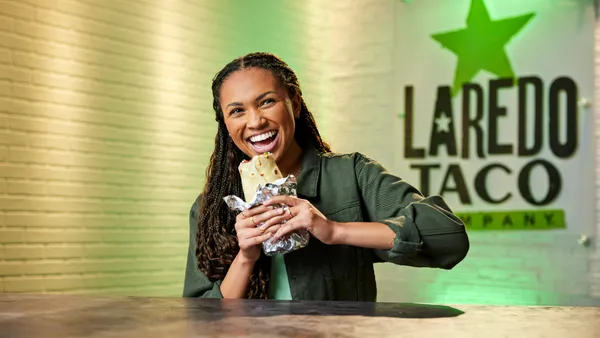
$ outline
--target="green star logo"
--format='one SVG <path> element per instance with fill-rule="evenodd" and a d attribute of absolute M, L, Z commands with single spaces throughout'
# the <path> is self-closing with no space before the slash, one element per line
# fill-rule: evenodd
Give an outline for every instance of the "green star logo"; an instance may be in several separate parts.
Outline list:
<path fill-rule="evenodd" d="M 514 71 L 506 52 L 505 47 L 508 43 L 527 23 L 535 14 L 531 13 L 519 16 L 495 20 L 491 19 L 483 0 L 472 0 L 469 13 L 466 22 L 466 28 L 432 35 L 432 38 L 439 42 L 442 46 L 452 51 L 458 58 L 452 90 L 453 95 L 457 94 L 464 83 L 469 82 L 476 76 L 479 71 L 485 70 L 499 77 L 515 77 Z"/>

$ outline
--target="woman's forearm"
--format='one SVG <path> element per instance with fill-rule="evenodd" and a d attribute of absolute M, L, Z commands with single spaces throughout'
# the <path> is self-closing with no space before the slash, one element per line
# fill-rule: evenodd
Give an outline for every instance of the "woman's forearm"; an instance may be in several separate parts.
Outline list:
<path fill-rule="evenodd" d="M 250 281 L 250 276 L 253 270 L 255 262 L 245 259 L 244 256 L 239 253 L 238 254 L 232 263 L 220 287 L 223 298 L 246 298 Z"/>
<path fill-rule="evenodd" d="M 370 222 L 348 222 L 344 223 L 338 222 L 334 222 L 335 231 L 334 242 L 331 244 L 342 244 L 374 249 L 388 250 L 392 248 L 396 234 L 386 225 L 382 223 Z"/>

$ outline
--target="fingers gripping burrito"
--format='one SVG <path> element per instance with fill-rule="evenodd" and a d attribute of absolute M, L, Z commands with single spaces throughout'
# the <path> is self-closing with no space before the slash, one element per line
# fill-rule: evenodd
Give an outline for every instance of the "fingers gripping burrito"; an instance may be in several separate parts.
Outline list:
<path fill-rule="evenodd" d="M 230 209 L 241 212 L 261 204 L 272 196 L 283 195 L 296 196 L 296 177 L 291 175 L 284 178 L 276 163 L 272 153 L 263 153 L 265 154 L 255 156 L 249 161 L 244 160 L 238 167 L 242 182 L 242 187 L 245 199 L 245 202 L 236 196 L 227 196 L 224 199 Z M 263 243 L 263 251 L 270 256 L 277 253 L 284 254 L 306 246 L 310 238 L 310 234 L 305 230 L 299 230 L 286 237 L 276 241 L 271 238 Z"/>

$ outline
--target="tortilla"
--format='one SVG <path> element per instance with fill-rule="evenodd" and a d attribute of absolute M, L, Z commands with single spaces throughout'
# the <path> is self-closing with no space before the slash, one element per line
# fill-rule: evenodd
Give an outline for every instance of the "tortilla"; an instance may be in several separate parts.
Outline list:
<path fill-rule="evenodd" d="M 243 191 L 247 203 L 253 200 L 259 185 L 264 187 L 266 183 L 271 183 L 283 177 L 276 163 L 273 155 L 269 152 L 255 156 L 250 161 L 244 160 L 239 166 L 239 172 L 241 176 Z"/>

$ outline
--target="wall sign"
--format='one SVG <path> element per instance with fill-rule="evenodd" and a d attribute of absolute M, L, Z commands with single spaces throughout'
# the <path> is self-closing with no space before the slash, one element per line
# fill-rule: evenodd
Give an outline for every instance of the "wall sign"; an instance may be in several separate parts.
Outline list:
<path fill-rule="evenodd" d="M 398 60 L 397 87 L 401 112 L 397 131 L 402 144 L 395 166 L 403 177 L 417 185 L 425 195 L 441 194 L 471 229 L 550 229 L 593 226 L 595 197 L 594 184 L 593 118 L 591 108 L 581 102 L 593 95 L 593 3 L 566 1 L 559 5 L 548 6 L 547 2 L 515 0 L 497 1 L 471 0 L 429 1 L 400 4 L 396 40 Z"/>

